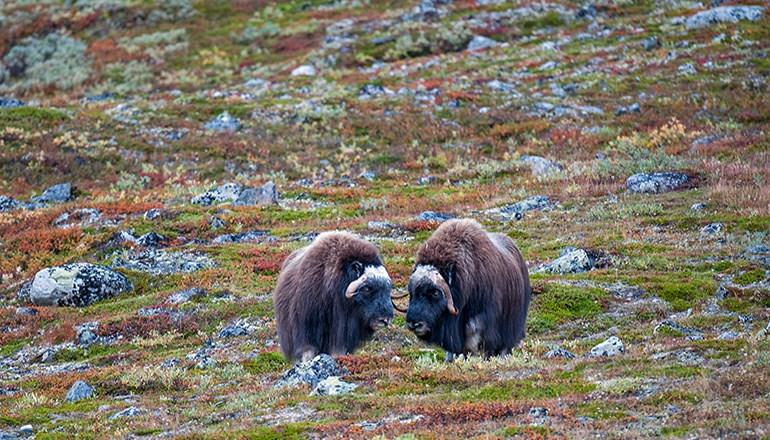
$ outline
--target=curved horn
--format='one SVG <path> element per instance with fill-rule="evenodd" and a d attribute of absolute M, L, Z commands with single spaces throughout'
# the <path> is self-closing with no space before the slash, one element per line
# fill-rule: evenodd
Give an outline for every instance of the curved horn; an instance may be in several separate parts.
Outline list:
<path fill-rule="evenodd" d="M 394 299 L 398 299 L 403 298 L 409 295 L 409 294 L 408 290 L 407 292 L 400 295 L 392 295 L 391 293 L 391 302 L 395 310 L 402 313 L 406 313 L 408 309 L 403 309 L 398 306 L 395 302 Z"/>
<path fill-rule="evenodd" d="M 345 295 L 347 299 L 351 298 L 357 294 L 357 291 L 363 283 L 364 284 L 367 280 L 367 275 L 362 275 L 362 276 L 350 283 L 346 290 Z"/>
<path fill-rule="evenodd" d="M 442 291 L 447 302 L 447 310 L 453 315 L 457 315 L 458 312 L 454 305 L 450 287 L 449 286 L 446 281 L 437 270 L 432 270 L 429 275 L 432 282 Z"/>

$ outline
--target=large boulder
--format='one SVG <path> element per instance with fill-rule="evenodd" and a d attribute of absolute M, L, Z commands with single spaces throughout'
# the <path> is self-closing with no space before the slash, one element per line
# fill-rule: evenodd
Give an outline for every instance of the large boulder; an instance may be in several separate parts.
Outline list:
<path fill-rule="evenodd" d="M 690 29 L 702 28 L 724 23 L 736 23 L 740 21 L 755 21 L 760 19 L 764 13 L 764 8 L 760 6 L 722 6 L 703 11 L 686 18 L 685 23 L 686 27 Z"/>
<path fill-rule="evenodd" d="M 340 376 L 346 374 L 345 370 L 339 367 L 334 358 L 327 354 L 319 354 L 311 360 L 298 363 L 282 375 L 275 385 L 276 388 L 287 387 L 295 387 L 304 384 L 310 385 L 311 388 L 314 388 L 320 383 L 326 379 L 335 376 Z"/>
<path fill-rule="evenodd" d="M 655 172 L 653 173 L 640 173 L 630 176 L 625 183 L 629 192 L 636 193 L 655 194 L 673 191 L 684 187 L 690 180 L 686 174 L 679 172 Z"/>
<path fill-rule="evenodd" d="M 226 183 L 216 188 L 212 189 L 192 198 L 191 203 L 199 205 L 207 206 L 220 203 L 233 202 L 237 200 L 242 190 L 242 186 L 236 183 Z"/>
<path fill-rule="evenodd" d="M 67 394 L 65 398 L 67 402 L 75 402 L 83 400 L 92 398 L 94 395 L 94 389 L 90 385 L 83 381 L 79 380 L 72 385 Z"/>
<path fill-rule="evenodd" d="M 270 205 L 278 204 L 278 193 L 275 185 L 271 180 L 258 188 L 246 188 L 242 190 L 233 204 L 237 206 Z"/>
<path fill-rule="evenodd" d="M 133 289 L 131 282 L 123 275 L 108 268 L 88 263 L 75 263 L 43 269 L 36 274 L 28 292 L 30 303 L 41 306 L 66 306 L 83 307 L 99 301 Z"/>
<path fill-rule="evenodd" d="M 32 203 L 49 204 L 55 204 L 67 202 L 73 199 L 72 185 L 69 183 L 61 183 L 48 188 L 39 196 L 32 198 Z"/>

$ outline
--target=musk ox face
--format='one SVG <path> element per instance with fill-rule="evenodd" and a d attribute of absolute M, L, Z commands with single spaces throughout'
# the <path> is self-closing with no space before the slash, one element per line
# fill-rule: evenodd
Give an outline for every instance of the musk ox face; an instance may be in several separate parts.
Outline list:
<path fill-rule="evenodd" d="M 418 265 L 410 278 L 408 287 L 410 298 L 406 316 L 407 327 L 420 338 L 426 340 L 430 339 L 432 332 L 436 331 L 448 314 L 456 315 L 458 313 L 453 302 L 450 288 L 446 278 L 434 267 L 429 265 Z M 451 270 L 448 275 L 451 281 Z"/>
<path fill-rule="evenodd" d="M 372 330 L 377 330 L 387 326 L 393 318 L 394 314 L 391 298 L 392 282 L 384 266 L 369 265 L 365 266 L 358 262 L 353 262 L 349 268 L 350 278 L 355 279 L 348 286 L 345 293 L 346 298 L 353 303 L 359 318 Z"/>

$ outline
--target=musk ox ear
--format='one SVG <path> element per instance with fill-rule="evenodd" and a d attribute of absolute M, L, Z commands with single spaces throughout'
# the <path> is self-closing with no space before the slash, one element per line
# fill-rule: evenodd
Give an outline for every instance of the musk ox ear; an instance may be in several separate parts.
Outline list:
<path fill-rule="evenodd" d="M 358 278 L 362 276 L 364 272 L 363 264 L 358 261 L 353 261 L 350 265 L 348 270 L 353 278 Z"/>

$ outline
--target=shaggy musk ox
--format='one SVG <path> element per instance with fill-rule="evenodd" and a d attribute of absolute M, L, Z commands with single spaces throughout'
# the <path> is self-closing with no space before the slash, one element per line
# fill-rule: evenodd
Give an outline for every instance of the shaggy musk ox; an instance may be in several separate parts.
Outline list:
<path fill-rule="evenodd" d="M 455 354 L 482 354 L 486 356 L 508 354 L 525 336 L 525 324 L 531 293 L 527 267 L 520 253 L 511 239 L 505 235 L 486 232 L 477 221 L 463 219 L 444 222 L 418 250 L 415 268 L 408 285 L 410 297 L 406 318 L 408 328 L 424 341 L 439 345 L 447 351 L 447 357 L 451 360 Z"/>
<path fill-rule="evenodd" d="M 370 338 L 375 330 L 387 326 L 393 316 L 391 293 L 392 284 L 376 246 L 352 234 L 343 232 L 328 232 L 321 234 L 308 246 L 293 252 L 283 264 L 275 292 L 275 313 L 281 350 L 288 359 L 310 360 L 320 352 L 333 355 L 351 353 L 363 342 Z"/>

